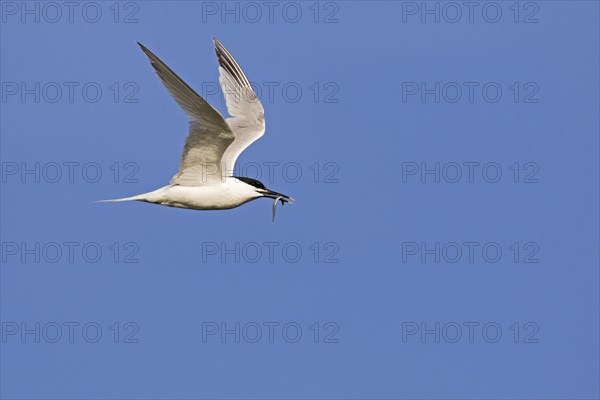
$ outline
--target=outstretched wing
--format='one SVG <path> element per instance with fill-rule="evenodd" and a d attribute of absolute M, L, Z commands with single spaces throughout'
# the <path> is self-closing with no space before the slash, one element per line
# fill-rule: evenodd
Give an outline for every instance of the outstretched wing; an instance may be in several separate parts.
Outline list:
<path fill-rule="evenodd" d="M 227 148 L 234 142 L 235 136 L 230 127 L 218 111 L 199 95 L 154 54 L 139 42 L 138 44 L 148 57 L 157 74 L 167 89 L 187 115 L 190 120 L 190 126 L 181 158 L 179 172 L 172 178 L 171 183 L 187 186 L 198 186 L 210 181 L 220 180 L 223 174 L 221 167 L 221 160 Z"/>
<path fill-rule="evenodd" d="M 224 46 L 217 40 L 213 38 L 216 53 L 219 63 L 219 80 L 225 99 L 228 112 L 232 117 L 226 120 L 235 137 L 234 141 L 226 150 L 221 160 L 223 171 L 226 175 L 232 175 L 237 158 L 247 147 L 263 135 L 265 131 L 264 109 L 246 76 L 237 62 Z"/>

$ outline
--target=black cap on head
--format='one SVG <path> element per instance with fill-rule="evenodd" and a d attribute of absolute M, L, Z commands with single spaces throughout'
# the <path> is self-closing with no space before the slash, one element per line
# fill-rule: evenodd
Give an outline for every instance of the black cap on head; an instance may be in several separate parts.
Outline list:
<path fill-rule="evenodd" d="M 238 179 L 250 185 L 260 189 L 266 189 L 266 188 L 263 183 L 255 179 L 246 177 L 240 177 L 234 176 L 234 178 Z"/>

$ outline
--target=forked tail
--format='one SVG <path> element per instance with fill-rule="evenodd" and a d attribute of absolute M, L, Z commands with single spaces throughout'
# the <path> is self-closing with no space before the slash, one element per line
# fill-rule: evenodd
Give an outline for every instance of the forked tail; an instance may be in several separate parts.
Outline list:
<path fill-rule="evenodd" d="M 135 201 L 152 202 L 156 202 L 161 199 L 164 191 L 169 188 L 169 186 L 165 186 L 154 191 L 141 194 L 129 197 L 95 201 L 98 202 L 116 202 Z"/>
<path fill-rule="evenodd" d="M 135 201 L 145 201 L 145 195 L 138 195 L 130 197 L 113 199 L 101 200 L 95 201 L 98 202 L 116 202 Z"/>

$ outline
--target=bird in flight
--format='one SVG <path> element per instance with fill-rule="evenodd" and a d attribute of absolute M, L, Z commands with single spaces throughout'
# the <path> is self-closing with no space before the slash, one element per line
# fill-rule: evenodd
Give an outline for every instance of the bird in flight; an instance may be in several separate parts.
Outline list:
<path fill-rule="evenodd" d="M 239 155 L 256 140 L 263 136 L 265 129 L 264 109 L 246 76 L 237 62 L 225 47 L 213 37 L 216 53 L 219 64 L 219 81 L 225 97 L 226 107 L 231 117 L 224 119 L 222 115 L 188 85 L 152 52 L 138 42 L 138 44 L 149 59 L 161 81 L 188 117 L 190 125 L 180 162 L 179 170 L 168 185 L 150 192 L 130 197 L 102 201 L 107 202 L 139 201 L 174 207 L 201 210 L 219 210 L 235 208 L 248 202 L 263 197 L 274 199 L 273 208 L 273 221 L 278 201 L 282 204 L 291 203 L 294 199 L 286 195 L 267 189 L 264 184 L 253 178 L 233 176 L 234 165 Z"/>

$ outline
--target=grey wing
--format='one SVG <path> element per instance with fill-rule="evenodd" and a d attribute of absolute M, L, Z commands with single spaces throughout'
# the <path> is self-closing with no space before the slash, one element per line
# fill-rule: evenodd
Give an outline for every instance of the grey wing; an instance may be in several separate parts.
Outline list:
<path fill-rule="evenodd" d="M 138 44 L 148 57 L 157 74 L 166 88 L 184 111 L 190 120 L 190 126 L 181 158 L 179 172 L 172 178 L 171 183 L 188 186 L 196 186 L 214 180 L 220 180 L 222 175 L 221 160 L 224 153 L 234 140 L 235 136 L 227 123 L 218 111 L 199 95 L 154 54 L 139 42 Z"/>
<path fill-rule="evenodd" d="M 227 149 L 222 158 L 222 165 L 225 173 L 231 175 L 238 157 L 247 147 L 262 136 L 265 131 L 264 109 L 246 76 L 237 62 L 224 46 L 217 40 L 213 38 L 216 53 L 219 63 L 220 74 L 219 79 L 225 98 L 228 112 L 232 117 L 226 120 L 235 137 L 234 141 Z"/>

